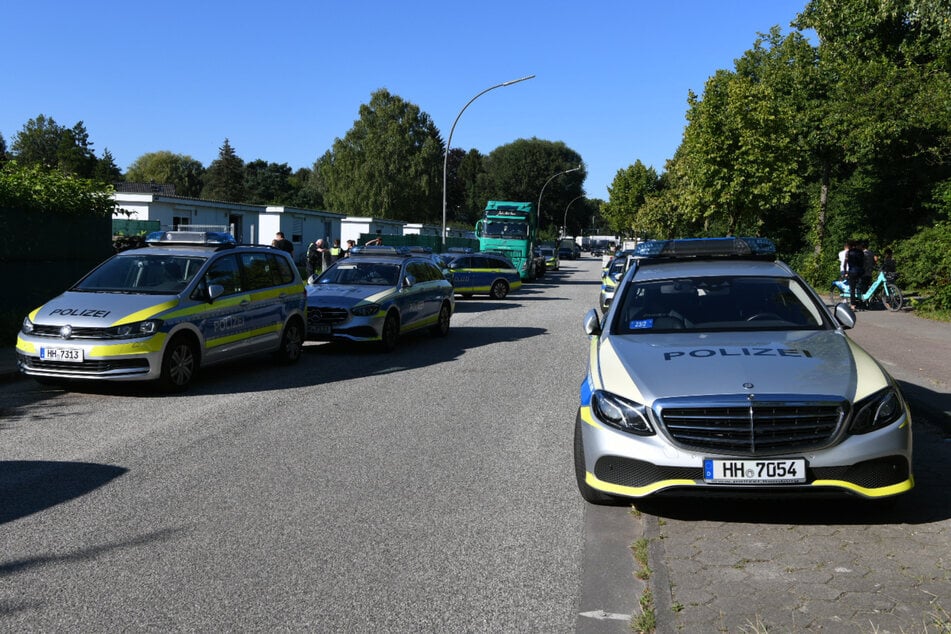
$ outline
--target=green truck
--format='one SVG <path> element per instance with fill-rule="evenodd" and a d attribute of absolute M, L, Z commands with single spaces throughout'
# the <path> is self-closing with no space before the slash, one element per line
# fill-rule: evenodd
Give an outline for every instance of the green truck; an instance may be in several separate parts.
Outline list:
<path fill-rule="evenodd" d="M 476 222 L 476 234 L 479 240 L 480 250 L 503 254 L 511 260 L 523 281 L 528 281 L 545 276 L 545 259 L 534 252 L 537 245 L 537 217 L 535 204 L 530 202 L 488 201 L 485 208 L 483 218 Z"/>

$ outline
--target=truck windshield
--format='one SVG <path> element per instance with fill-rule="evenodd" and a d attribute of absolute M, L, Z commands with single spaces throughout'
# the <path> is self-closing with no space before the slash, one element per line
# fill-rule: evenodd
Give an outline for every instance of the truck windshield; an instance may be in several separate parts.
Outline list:
<path fill-rule="evenodd" d="M 481 233 L 485 237 L 523 238 L 528 236 L 527 223 L 523 222 L 503 221 L 488 220 L 484 225 Z"/>

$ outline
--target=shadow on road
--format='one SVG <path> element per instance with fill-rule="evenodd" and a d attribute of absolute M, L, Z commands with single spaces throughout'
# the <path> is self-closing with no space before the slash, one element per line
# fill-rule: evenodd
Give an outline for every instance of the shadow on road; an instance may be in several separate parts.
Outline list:
<path fill-rule="evenodd" d="M 126 473 L 127 469 L 116 466 L 88 463 L 37 461 L 0 461 L 0 525 L 35 513 L 86 494 L 108 483 Z"/>

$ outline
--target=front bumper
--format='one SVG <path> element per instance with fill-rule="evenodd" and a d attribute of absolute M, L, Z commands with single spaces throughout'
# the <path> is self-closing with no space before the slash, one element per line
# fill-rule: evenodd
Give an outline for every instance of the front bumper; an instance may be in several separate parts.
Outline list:
<path fill-rule="evenodd" d="M 18 369 L 26 375 L 52 378 L 121 381 L 145 381 L 159 378 L 161 371 L 161 360 L 166 334 L 160 333 L 149 337 L 111 342 L 97 341 L 67 341 L 21 334 L 18 336 L 16 348 Z M 52 347 L 82 350 L 83 361 L 79 362 L 59 361 L 49 361 L 41 358 L 41 349 Z"/>
<path fill-rule="evenodd" d="M 703 458 L 750 458 L 750 456 L 717 455 L 712 452 L 701 453 L 678 448 L 660 432 L 650 436 L 636 436 L 619 431 L 595 420 L 588 406 L 578 409 L 576 424 L 580 425 L 585 462 L 585 481 L 592 488 L 613 495 L 636 498 L 654 495 L 683 494 L 702 496 L 713 494 L 775 496 L 792 494 L 805 496 L 828 495 L 851 495 L 866 498 L 882 498 L 906 492 L 914 486 L 911 462 L 911 428 L 907 416 L 887 427 L 867 434 L 848 436 L 839 443 L 823 449 L 770 457 L 805 458 L 807 470 L 806 482 L 799 484 L 751 484 L 735 485 L 713 484 L 704 481 Z"/>

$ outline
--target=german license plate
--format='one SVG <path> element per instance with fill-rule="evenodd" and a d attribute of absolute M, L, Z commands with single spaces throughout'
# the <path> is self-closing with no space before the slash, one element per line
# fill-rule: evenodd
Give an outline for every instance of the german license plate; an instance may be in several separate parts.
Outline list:
<path fill-rule="evenodd" d="M 804 459 L 731 460 L 727 459 L 704 459 L 704 480 L 709 483 L 720 484 L 783 484 L 802 483 L 806 481 L 806 468 Z"/>
<path fill-rule="evenodd" d="M 40 347 L 40 359 L 46 361 L 51 361 L 81 363 L 84 361 L 83 349 L 79 348 L 49 347 Z"/>
<path fill-rule="evenodd" d="M 328 324 L 318 323 L 311 326 L 311 330 L 314 334 L 323 335 L 327 335 L 331 334 L 331 326 Z"/>

